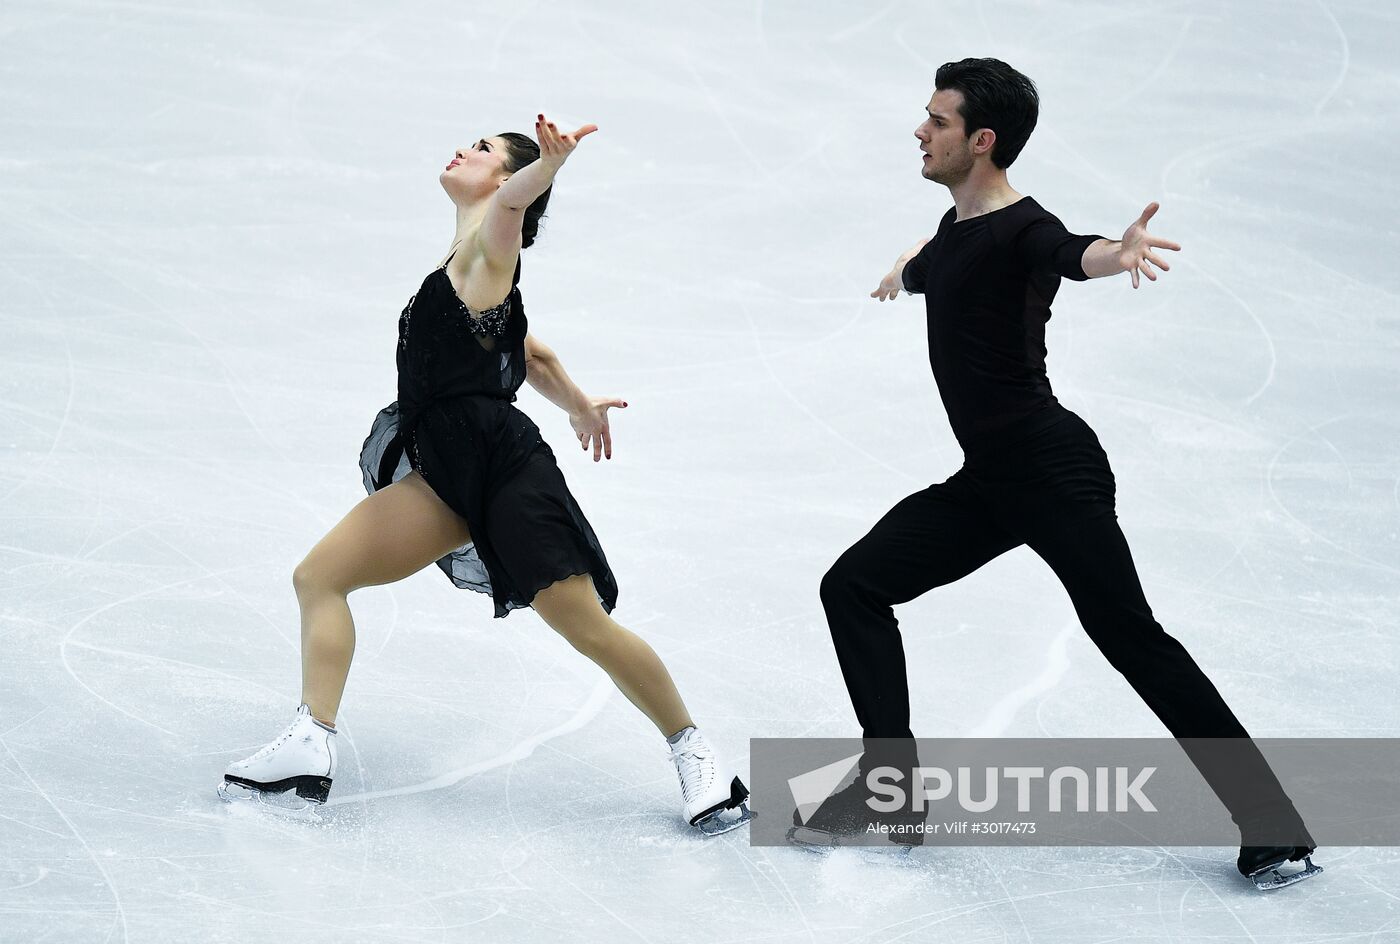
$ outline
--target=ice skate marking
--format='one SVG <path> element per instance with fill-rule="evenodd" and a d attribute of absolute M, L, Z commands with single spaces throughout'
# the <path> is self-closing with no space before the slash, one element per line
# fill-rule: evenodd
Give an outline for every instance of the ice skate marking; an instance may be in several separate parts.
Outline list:
<path fill-rule="evenodd" d="M 981 723 L 964 736 L 971 738 L 1002 737 L 1014 721 L 1020 710 L 1037 696 L 1053 690 L 1069 669 L 1070 663 L 1067 653 L 1068 642 L 1080 627 L 1077 618 L 1066 623 L 1052 641 L 1046 656 L 1047 664 L 1038 675 L 1000 700 L 988 713 Z"/>
<path fill-rule="evenodd" d="M 1340 89 L 1348 75 L 1350 64 L 1350 52 L 1349 41 L 1344 30 L 1325 0 L 1319 0 L 1319 5 L 1337 32 L 1341 45 L 1340 49 L 1341 61 L 1338 74 L 1333 83 L 1314 107 L 1314 118 L 1321 117 L 1324 108 Z"/>
<path fill-rule="evenodd" d="M 77 684 L 98 700 L 120 714 L 172 737 L 178 736 L 176 732 L 165 729 L 120 707 L 102 696 L 84 682 L 74 670 L 68 660 L 67 650 L 71 643 L 71 638 L 84 624 L 107 611 L 139 599 L 177 587 L 188 585 L 206 579 L 206 575 L 202 574 L 197 576 L 174 581 L 141 591 L 108 603 L 94 610 L 74 623 L 59 643 L 60 660 L 64 668 Z M 242 568 L 228 568 L 227 572 Z"/>
<path fill-rule="evenodd" d="M 1265 476 L 1265 481 L 1270 497 L 1287 518 L 1320 542 L 1344 555 L 1355 559 L 1389 573 L 1400 575 L 1400 569 L 1384 562 L 1361 554 L 1337 543 L 1293 515 L 1278 495 L 1274 487 L 1275 469 L 1284 453 L 1297 441 L 1323 427 L 1342 419 L 1349 418 L 1354 414 L 1344 413 L 1312 425 L 1303 432 L 1296 435 L 1281 446 L 1270 461 Z"/>
<path fill-rule="evenodd" d="M 126 917 L 120 894 L 110 875 L 78 829 L 41 786 L 30 775 L 4 740 L 0 738 L 0 744 L 23 775 L 28 780 L 35 790 L 63 821 L 83 848 L 106 883 L 113 897 L 117 914 L 122 930 L 122 940 L 128 944 L 130 940 Z"/>
<path fill-rule="evenodd" d="M 72 411 L 76 384 L 73 367 L 73 358 L 70 342 L 65 334 L 64 339 L 67 361 L 68 394 L 63 413 L 60 418 L 48 451 L 38 462 L 26 463 L 29 468 L 29 474 L 23 478 L 0 498 L 0 502 L 8 499 L 32 480 L 53 455 L 65 429 Z"/>
<path fill-rule="evenodd" d="M 921 483 L 922 479 L 918 476 L 893 466 L 880 457 L 869 451 L 813 411 L 801 397 L 797 396 L 773 367 L 770 354 L 765 350 L 763 341 L 750 309 L 745 303 L 737 306 L 743 313 L 750 329 L 751 340 L 760 362 L 775 387 L 802 413 L 825 432 L 830 441 L 840 442 L 847 453 L 854 453 L 910 483 Z M 859 314 L 854 314 L 844 329 L 859 320 Z"/>
<path fill-rule="evenodd" d="M 381 790 L 358 793 L 328 799 L 324 806 L 328 807 L 348 803 L 399 796 L 404 796 L 447 788 L 475 775 L 522 760 L 530 756 L 538 746 L 563 735 L 579 730 L 590 722 L 598 715 L 614 689 L 611 679 L 607 678 L 596 684 L 579 710 L 567 720 L 549 730 L 525 739 L 499 755 L 419 783 Z"/>
<path fill-rule="evenodd" d="M 252 680 L 198 664 L 163 656 L 110 647 L 105 647 L 86 642 L 76 641 L 68 643 L 71 648 L 87 650 L 107 655 L 118 656 L 158 663 L 166 663 L 185 667 L 234 681 L 249 688 L 262 690 L 275 697 L 280 697 L 284 695 L 282 691 Z M 214 751 L 208 753 L 215 754 L 227 753 L 226 751 Z M 173 735 L 177 732 L 167 732 Z"/>
<path fill-rule="evenodd" d="M 28 828 L 51 835 L 59 839 L 66 839 L 67 837 L 60 833 L 21 820 L 17 818 L 0 813 L 0 820 L 4 820 L 12 822 L 20 826 Z M 27 887 L 23 885 L 8 887 L 4 890 L 7 892 L 12 891 L 18 888 Z"/>

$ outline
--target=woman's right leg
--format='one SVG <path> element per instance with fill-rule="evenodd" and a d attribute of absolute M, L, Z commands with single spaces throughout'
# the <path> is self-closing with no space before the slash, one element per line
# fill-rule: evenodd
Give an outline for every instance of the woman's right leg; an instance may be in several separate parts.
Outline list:
<path fill-rule="evenodd" d="M 445 504 L 416 471 L 365 498 L 320 540 L 294 570 L 293 579 L 301 614 L 303 687 L 302 698 L 316 719 L 333 725 L 343 693 L 355 646 L 355 631 L 346 596 L 355 589 L 399 581 L 471 541 L 466 521 Z"/>

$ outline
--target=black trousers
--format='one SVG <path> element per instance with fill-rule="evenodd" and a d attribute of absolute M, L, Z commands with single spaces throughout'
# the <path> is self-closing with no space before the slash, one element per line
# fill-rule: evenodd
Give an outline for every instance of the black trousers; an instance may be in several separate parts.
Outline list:
<path fill-rule="evenodd" d="M 1004 552 L 1025 543 L 1048 564 L 1064 586 L 1089 637 L 1176 738 L 1248 738 L 1248 733 L 1183 646 L 1154 619 L 1115 513 L 1115 479 L 1095 432 L 1076 414 L 1062 408 L 1064 416 L 1052 426 L 1009 445 L 968 452 L 965 463 L 951 478 L 902 499 L 858 542 L 842 554 L 822 579 L 820 592 L 843 675 L 865 738 L 912 738 L 906 665 L 898 623 L 891 608 L 965 576 Z M 1253 741 L 1229 751 L 1210 751 L 1181 742 L 1238 825 L 1257 816 L 1297 815 Z"/>

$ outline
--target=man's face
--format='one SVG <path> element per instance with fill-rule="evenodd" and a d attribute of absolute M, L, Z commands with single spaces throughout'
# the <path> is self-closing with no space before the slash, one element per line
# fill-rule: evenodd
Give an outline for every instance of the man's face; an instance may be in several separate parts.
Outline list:
<path fill-rule="evenodd" d="M 955 89 L 936 90 L 927 106 L 928 117 L 914 130 L 923 154 L 922 174 L 925 178 L 951 187 L 965 179 L 973 167 L 973 156 L 963 120 L 958 110 L 964 96 Z"/>

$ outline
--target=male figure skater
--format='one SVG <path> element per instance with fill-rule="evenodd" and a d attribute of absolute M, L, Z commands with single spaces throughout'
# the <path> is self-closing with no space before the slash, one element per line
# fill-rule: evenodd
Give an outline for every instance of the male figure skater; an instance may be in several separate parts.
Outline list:
<path fill-rule="evenodd" d="M 925 178 L 948 187 L 954 202 L 931 237 L 902 254 L 871 296 L 884 301 L 904 291 L 925 296 L 931 368 L 965 463 L 953 476 L 901 500 L 830 567 L 819 588 L 841 668 L 865 739 L 912 739 L 904 653 L 893 607 L 963 577 L 1008 550 L 1026 544 L 1048 564 L 1067 589 L 1085 631 L 1176 738 L 1246 738 L 1250 736 L 1185 649 L 1154 620 L 1115 514 L 1115 479 L 1097 437 L 1083 419 L 1057 402 L 1046 376 L 1045 326 L 1062 277 L 1078 281 L 1129 272 L 1135 289 L 1169 267 L 1157 252 L 1181 247 L 1146 230 L 1159 205 L 1152 202 L 1118 240 L 1072 234 L 1036 201 L 1013 190 L 1006 175 L 1038 121 L 1038 94 L 1031 80 L 997 59 L 967 59 L 940 67 L 925 119 L 916 130 Z M 1283 875 L 1277 867 L 1307 857 L 1315 848 L 1295 810 L 1252 740 L 1228 753 L 1181 742 L 1243 832 L 1238 868 L 1263 888 L 1288 884 L 1321 870 L 1307 859 L 1306 869 Z"/>

